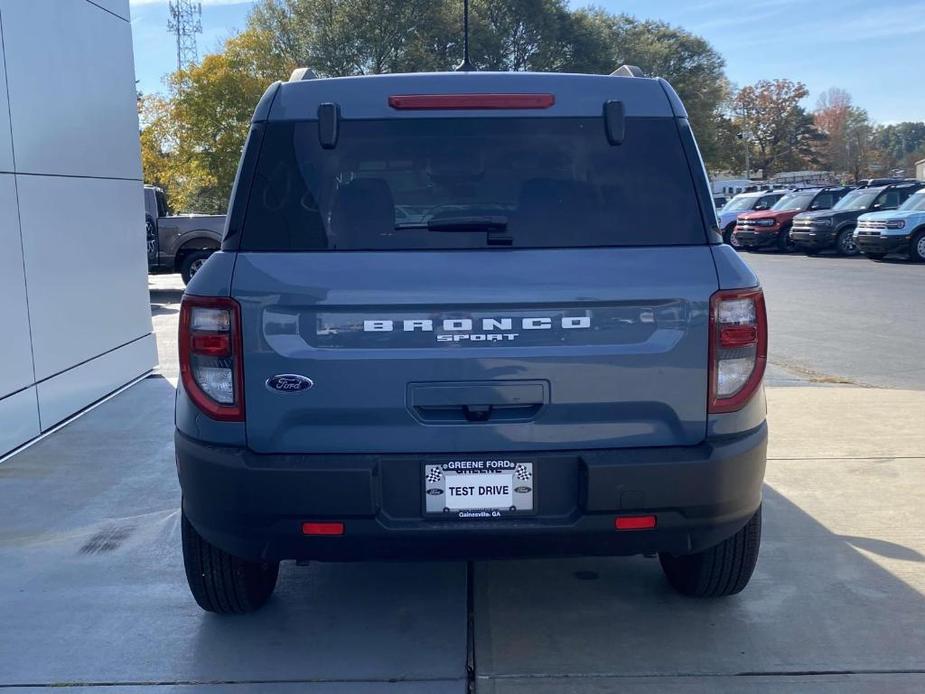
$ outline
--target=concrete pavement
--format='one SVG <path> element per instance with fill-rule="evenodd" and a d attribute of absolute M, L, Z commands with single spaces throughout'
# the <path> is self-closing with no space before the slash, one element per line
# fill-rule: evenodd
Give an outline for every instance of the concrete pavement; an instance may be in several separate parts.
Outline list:
<path fill-rule="evenodd" d="M 925 393 L 845 388 L 783 388 L 769 391 L 771 447 L 765 494 L 763 550 L 755 576 L 744 594 L 722 601 L 693 601 L 678 597 L 663 583 L 656 560 L 593 559 L 476 564 L 476 663 L 480 692 L 712 691 L 925 691 L 925 524 L 920 516 L 921 491 L 925 486 L 925 439 L 894 434 L 905 422 L 883 418 L 883 411 L 921 413 L 925 408 Z M 846 423 L 844 440 L 836 432 L 838 421 Z M 843 673 L 826 680 L 813 673 Z M 822 426 L 823 417 L 832 417 L 833 425 Z"/>
<path fill-rule="evenodd" d="M 225 683 L 251 687 L 252 692 L 272 691 L 271 685 L 296 684 L 311 694 L 350 692 L 421 693 L 431 691 L 464 692 L 466 673 L 466 568 L 464 564 L 317 564 L 307 568 L 284 564 L 274 600 L 257 614 L 230 620 L 202 613 L 188 595 L 179 548 L 179 494 L 172 451 L 172 385 L 157 376 L 140 383 L 0 466 L 0 690 L 11 685 L 92 685 L 110 692 L 135 684 Z"/>
<path fill-rule="evenodd" d="M 176 484 L 169 440 L 172 388 L 163 378 L 140 383 L 0 467 L 0 685 L 64 686 L 73 691 L 343 692 L 464 692 L 467 657 L 473 656 L 479 692 L 831 691 L 836 692 L 915 691 L 925 688 L 925 530 L 919 507 L 925 470 L 920 437 L 895 435 L 893 421 L 879 415 L 885 407 L 898 412 L 922 412 L 925 393 L 831 387 L 770 390 L 772 449 L 769 463 L 762 556 L 753 582 L 741 596 L 721 601 L 689 601 L 670 592 L 654 559 L 576 559 L 475 563 L 472 605 L 468 605 L 465 564 L 316 564 L 308 568 L 284 565 L 277 594 L 263 612 L 242 618 L 222 618 L 200 612 L 187 593 L 179 553 Z M 851 423 L 844 444 L 821 424 L 820 415 Z M 474 651 L 466 647 L 468 608 L 472 613 Z"/>

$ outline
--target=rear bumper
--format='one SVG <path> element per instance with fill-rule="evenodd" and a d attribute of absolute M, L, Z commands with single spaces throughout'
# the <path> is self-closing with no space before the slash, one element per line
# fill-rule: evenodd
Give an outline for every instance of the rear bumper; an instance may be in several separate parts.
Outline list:
<path fill-rule="evenodd" d="M 861 253 L 883 254 L 898 253 L 909 253 L 910 236 L 906 235 L 888 235 L 886 236 L 858 236 L 854 239 Z"/>
<path fill-rule="evenodd" d="M 795 230 L 791 229 L 790 238 L 797 247 L 818 250 L 829 248 L 834 244 L 836 235 L 831 229 L 825 230 Z"/>
<path fill-rule="evenodd" d="M 764 232 L 744 231 L 735 231 L 734 234 L 737 241 L 741 247 L 748 248 L 760 248 L 776 246 L 778 234 L 778 229 Z"/>
<path fill-rule="evenodd" d="M 319 560 L 505 558 L 525 556 L 624 555 L 657 552 L 687 553 L 713 546 L 738 531 L 759 507 L 766 460 L 767 428 L 765 424 L 747 434 L 686 447 L 541 452 L 531 455 L 536 473 L 536 516 L 485 520 L 432 519 L 423 517 L 423 457 L 410 455 L 261 455 L 246 449 L 208 445 L 176 433 L 176 457 L 185 514 L 200 534 L 217 546 L 242 558 L 271 560 L 302 559 Z M 334 537 L 306 537 L 301 534 L 302 521 L 343 521 L 345 534 Z M 656 514 L 656 529 L 615 531 L 616 515 Z"/>

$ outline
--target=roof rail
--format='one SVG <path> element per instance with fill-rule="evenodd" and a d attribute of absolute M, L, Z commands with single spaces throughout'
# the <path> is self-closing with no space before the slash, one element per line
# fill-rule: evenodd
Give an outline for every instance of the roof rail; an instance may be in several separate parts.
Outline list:
<path fill-rule="evenodd" d="M 624 64 L 610 74 L 610 76 L 633 77 L 643 77 L 645 76 L 642 70 L 637 66 Z"/>
<path fill-rule="evenodd" d="M 306 67 L 301 67 L 293 70 L 289 78 L 288 82 L 317 79 L 318 75 L 312 70 Z"/>

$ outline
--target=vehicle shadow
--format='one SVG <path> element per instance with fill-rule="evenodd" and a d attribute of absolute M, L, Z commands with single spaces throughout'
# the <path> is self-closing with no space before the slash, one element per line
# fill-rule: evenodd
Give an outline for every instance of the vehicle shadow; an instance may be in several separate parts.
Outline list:
<path fill-rule="evenodd" d="M 152 304 L 180 304 L 184 290 L 182 289 L 167 289 L 149 288 L 150 300 Z"/>
<path fill-rule="evenodd" d="M 151 312 L 152 316 L 177 314 L 180 310 L 169 305 L 165 305 L 152 303 L 151 306 Z"/>
<path fill-rule="evenodd" d="M 808 258 L 824 260 L 834 260 L 857 261 L 864 260 L 868 262 L 872 261 L 862 254 L 850 255 L 842 255 L 831 250 L 827 250 L 814 254 L 809 254 L 797 252 L 792 253 L 791 255 L 799 256 L 803 256 Z"/>
<path fill-rule="evenodd" d="M 884 539 L 835 535 L 774 489 L 765 487 L 763 547 L 756 572 L 744 593 L 724 599 L 702 600 L 680 597 L 668 587 L 656 559 L 630 558 L 518 561 L 476 564 L 475 575 L 475 658 L 479 678 L 609 677 L 717 674 L 925 670 L 925 595 L 855 548 L 898 562 L 923 562 L 921 552 Z"/>
<path fill-rule="evenodd" d="M 910 265 L 916 265 L 920 264 L 911 258 L 903 256 L 887 256 L 877 262 L 887 264 Z"/>

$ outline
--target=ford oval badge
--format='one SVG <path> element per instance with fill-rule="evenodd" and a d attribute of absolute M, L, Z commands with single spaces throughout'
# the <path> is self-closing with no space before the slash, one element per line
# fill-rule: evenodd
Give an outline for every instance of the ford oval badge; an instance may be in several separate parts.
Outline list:
<path fill-rule="evenodd" d="M 312 388 L 314 384 L 312 380 L 308 377 L 296 374 L 282 374 L 273 376 L 266 381 L 266 385 L 268 389 L 274 392 L 287 393 L 300 392 Z"/>

